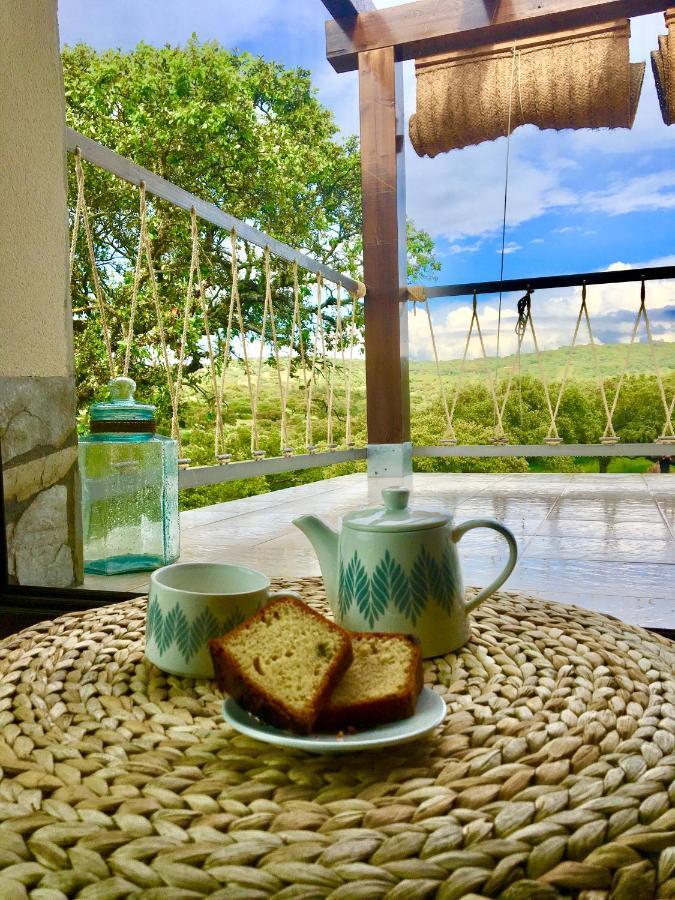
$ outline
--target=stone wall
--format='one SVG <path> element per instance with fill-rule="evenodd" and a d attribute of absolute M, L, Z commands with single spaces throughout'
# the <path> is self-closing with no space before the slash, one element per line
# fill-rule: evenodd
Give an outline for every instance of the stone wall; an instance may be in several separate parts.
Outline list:
<path fill-rule="evenodd" d="M 69 297 L 66 157 L 64 133 L 65 103 L 59 47 L 56 0 L 0 0 L 0 194 L 4 199 L 0 225 L 0 454 L 2 459 L 10 580 L 23 584 L 65 587 L 82 580 L 82 567 L 71 310 Z"/>
<path fill-rule="evenodd" d="M 75 417 L 74 384 L 72 378 L 57 377 L 13 378 L 0 376 L 0 443 L 2 453 L 9 573 L 11 582 L 27 585 L 68 586 L 81 579 L 82 560 L 79 507 L 79 478 L 77 466 L 77 437 L 74 425 Z"/>

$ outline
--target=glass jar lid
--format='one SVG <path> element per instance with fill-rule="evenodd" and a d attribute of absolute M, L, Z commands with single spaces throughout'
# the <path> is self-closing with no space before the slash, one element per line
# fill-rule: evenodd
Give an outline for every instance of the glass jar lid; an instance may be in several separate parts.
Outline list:
<path fill-rule="evenodd" d="M 401 487 L 393 487 L 382 490 L 384 506 L 360 510 L 347 514 L 343 520 L 343 525 L 356 530 L 374 532 L 401 532 L 434 528 L 446 525 L 449 521 L 449 516 L 429 511 L 413 510 L 408 508 L 409 490 Z"/>
<path fill-rule="evenodd" d="M 90 408 L 90 426 L 92 433 L 103 432 L 127 432 L 152 433 L 156 430 L 155 413 L 155 406 L 138 402 L 134 398 L 136 384 L 133 379 L 126 377 L 118 377 L 110 380 L 108 384 L 109 392 L 109 400 L 92 404 Z"/>

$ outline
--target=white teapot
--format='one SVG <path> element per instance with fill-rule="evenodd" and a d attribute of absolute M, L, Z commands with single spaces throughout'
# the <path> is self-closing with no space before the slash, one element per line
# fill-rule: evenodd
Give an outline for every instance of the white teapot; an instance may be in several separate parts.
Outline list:
<path fill-rule="evenodd" d="M 450 516 L 432 512 L 416 511 L 408 508 L 409 491 L 402 488 L 385 488 L 382 493 L 385 506 L 352 512 L 344 517 L 340 535 L 314 515 L 301 516 L 293 522 L 310 540 L 317 554 L 329 602 L 337 622 L 352 631 L 410 632 L 420 638 L 425 658 L 457 650 L 468 640 L 470 633 L 467 615 L 502 585 L 511 573 L 517 560 L 517 544 L 510 530 L 495 520 L 487 518 L 472 519 L 454 527 Z M 477 528 L 491 528 L 506 538 L 509 549 L 508 561 L 499 576 L 470 601 L 466 603 L 456 544 L 467 532 Z"/>

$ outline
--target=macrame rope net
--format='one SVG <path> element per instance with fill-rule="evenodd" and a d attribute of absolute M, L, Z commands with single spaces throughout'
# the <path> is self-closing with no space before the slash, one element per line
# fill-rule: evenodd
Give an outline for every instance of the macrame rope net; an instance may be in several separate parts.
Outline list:
<path fill-rule="evenodd" d="M 646 288 L 643 280 L 640 291 L 640 303 L 629 341 L 626 345 L 622 366 L 611 400 L 609 399 L 598 356 L 597 347 L 587 303 L 587 285 L 582 286 L 581 302 L 563 372 L 554 401 L 545 369 L 532 313 L 531 292 L 527 292 L 518 302 L 517 341 L 517 368 L 511 367 L 502 398 L 498 399 L 496 378 L 488 378 L 488 385 L 496 412 L 497 427 L 493 439 L 494 443 L 508 443 L 503 424 L 507 404 L 511 396 L 516 373 L 520 382 L 520 361 L 523 345 L 528 332 L 531 336 L 540 381 L 542 385 L 549 422 L 544 443 L 552 445 L 562 443 L 557 424 L 562 401 L 568 384 L 582 323 L 586 325 L 595 377 L 598 387 L 606 422 L 601 442 L 607 444 L 619 443 L 613 423 L 622 389 L 627 375 L 640 324 L 644 320 L 647 344 L 661 402 L 664 412 L 664 427 L 656 442 L 667 444 L 675 443 L 673 416 L 675 409 L 675 390 L 669 403 L 662 371 L 658 361 L 646 303 Z M 451 445 L 457 443 L 454 421 L 474 326 L 480 345 L 482 358 L 487 359 L 477 306 L 475 292 L 473 297 L 472 314 L 461 360 L 452 393 L 452 401 L 448 403 L 442 376 L 433 323 L 423 286 L 409 286 L 408 293 L 413 303 L 413 315 L 418 304 L 425 307 L 429 328 L 441 405 L 446 423 L 446 432 L 440 444 Z"/>
<path fill-rule="evenodd" d="M 305 423 L 305 443 L 308 453 L 314 453 L 317 448 L 314 442 L 312 417 L 315 381 L 320 370 L 327 384 L 328 380 L 326 361 L 326 348 L 325 333 L 323 325 L 323 277 L 320 273 L 316 276 L 316 309 L 313 339 L 313 347 L 310 367 L 308 388 L 306 394 Z"/>
<path fill-rule="evenodd" d="M 214 454 L 219 463 L 227 463 L 232 457 L 226 447 L 224 416 L 227 371 L 231 360 L 234 329 L 239 331 L 243 366 L 251 409 L 251 457 L 262 460 L 266 452 L 260 448 L 260 407 L 266 346 L 271 345 L 270 358 L 275 370 L 280 413 L 280 444 L 282 454 L 289 456 L 294 453 L 289 426 L 289 401 L 295 352 L 300 362 L 301 381 L 305 397 L 305 442 L 309 452 L 314 452 L 312 414 L 318 375 L 323 376 L 326 392 L 327 444 L 329 449 L 336 449 L 336 378 L 341 367 L 345 394 L 345 444 L 353 447 L 352 414 L 354 348 L 356 342 L 356 300 L 365 295 L 365 286 L 359 282 L 353 295 L 348 330 L 345 325 L 341 284 L 337 284 L 335 329 L 331 359 L 327 351 L 327 339 L 323 320 L 324 290 L 322 275 L 316 277 L 317 308 L 313 320 L 313 346 L 309 365 L 303 334 L 301 294 L 297 262 L 292 265 L 293 308 L 288 350 L 288 362 L 284 369 L 277 328 L 270 249 L 263 250 L 261 270 L 264 283 L 263 312 L 255 366 L 252 365 L 250 331 L 245 322 L 239 290 L 239 258 L 238 237 L 234 228 L 230 234 L 230 288 L 225 338 L 217 355 L 210 323 L 208 297 L 201 266 L 199 226 L 195 207 L 190 210 L 191 253 L 182 313 L 182 327 L 174 363 L 168 343 L 151 240 L 148 231 L 148 205 L 145 182 L 139 184 L 139 233 L 133 273 L 128 322 L 122 327 L 124 354 L 120 372 L 127 377 L 130 369 L 141 285 L 145 271 L 160 347 L 160 361 L 165 374 L 171 409 L 171 434 L 178 443 L 180 462 L 185 464 L 191 461 L 182 457 L 180 414 L 184 391 L 184 373 L 195 306 L 200 309 L 215 413 Z M 83 230 L 92 284 L 110 378 L 115 377 L 118 371 L 106 300 L 96 258 L 93 232 L 86 199 L 84 170 L 81 153 L 77 149 L 75 156 L 77 195 L 74 211 L 69 256 L 70 275 L 72 279 L 79 234 Z"/>
<path fill-rule="evenodd" d="M 101 330 L 104 342 L 110 377 L 114 378 L 116 374 L 116 367 L 112 347 L 111 337 L 102 286 L 100 280 L 94 247 L 91 225 L 85 195 L 85 180 L 80 149 L 75 150 L 75 167 L 77 186 L 77 198 L 73 224 L 69 257 L 69 271 L 71 281 L 72 278 L 80 221 L 83 225 L 90 265 L 90 269 L 95 296 L 99 312 Z"/>
<path fill-rule="evenodd" d="M 655 373 L 660 397 L 665 415 L 664 427 L 661 435 L 657 440 L 662 443 L 668 443 L 675 442 L 672 419 L 675 403 L 675 392 L 670 405 L 667 400 L 664 382 L 654 346 L 653 337 L 649 317 L 646 306 L 646 287 L 643 279 L 640 290 L 640 303 L 630 339 L 626 347 L 623 364 L 607 418 L 607 425 L 602 438 L 603 443 L 614 443 L 619 442 L 613 427 L 613 420 L 621 391 L 625 381 L 636 337 L 638 333 L 641 320 L 644 319 L 645 329 L 650 357 Z"/>

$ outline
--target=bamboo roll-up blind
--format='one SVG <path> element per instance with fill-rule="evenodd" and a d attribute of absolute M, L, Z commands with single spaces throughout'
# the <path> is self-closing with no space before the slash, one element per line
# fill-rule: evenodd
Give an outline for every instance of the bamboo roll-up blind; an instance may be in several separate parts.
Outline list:
<path fill-rule="evenodd" d="M 410 120 L 410 136 L 417 155 L 433 157 L 440 153 L 494 139 L 507 134 L 510 120 L 512 130 L 520 125 L 531 123 L 542 129 L 630 128 L 633 124 L 644 75 L 645 63 L 631 64 L 629 60 L 629 22 L 622 20 L 523 40 L 425 58 L 416 61 L 417 89 L 417 110 Z"/>
<path fill-rule="evenodd" d="M 655 80 L 662 116 L 665 124 L 670 125 L 675 121 L 675 7 L 665 11 L 665 21 L 668 31 L 668 35 L 658 35 L 659 48 L 651 53 L 652 68 Z"/>

